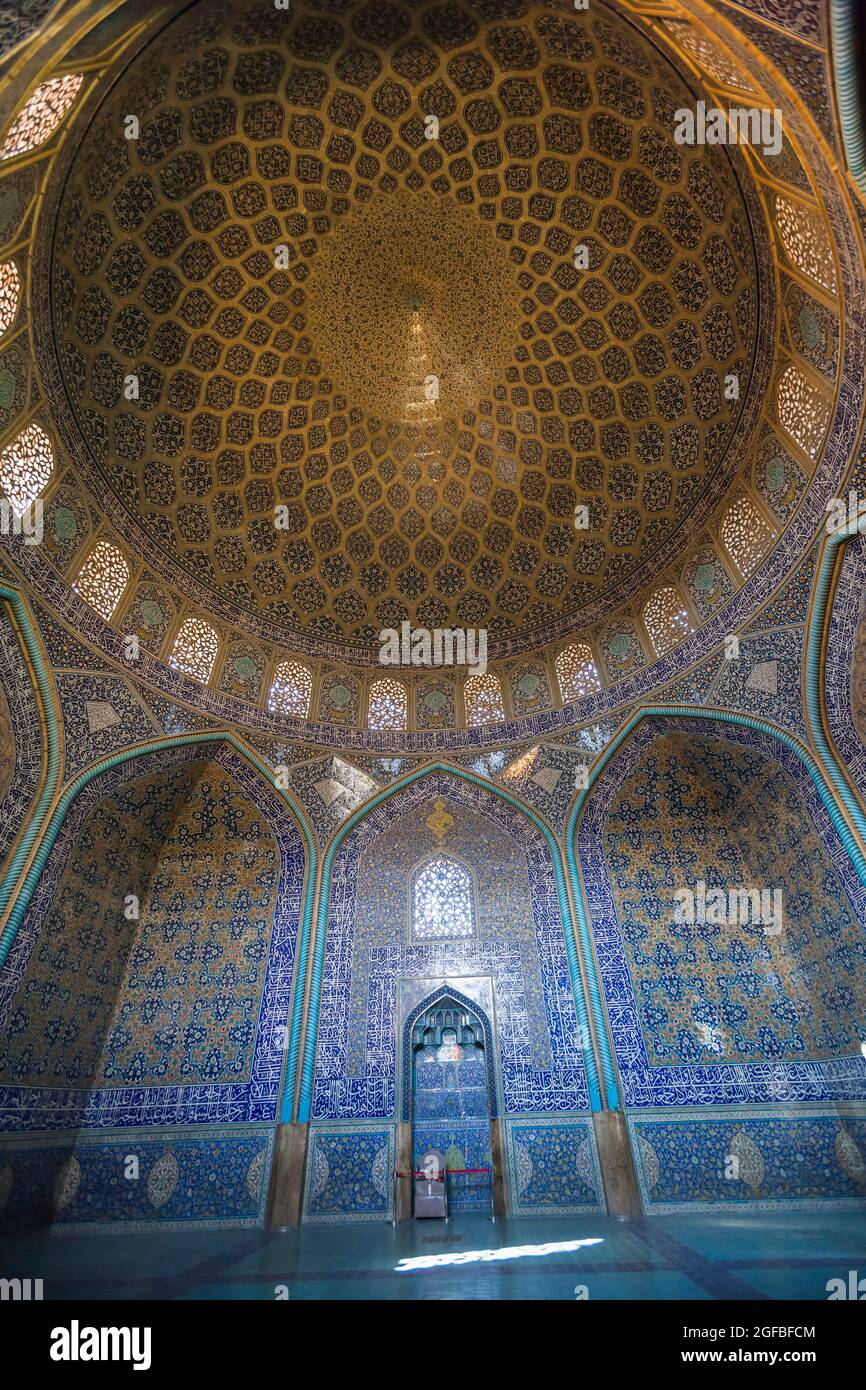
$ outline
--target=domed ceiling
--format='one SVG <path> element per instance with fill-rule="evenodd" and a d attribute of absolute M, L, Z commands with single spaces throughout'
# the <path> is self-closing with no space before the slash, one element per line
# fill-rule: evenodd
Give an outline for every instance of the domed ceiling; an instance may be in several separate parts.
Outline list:
<path fill-rule="evenodd" d="M 67 180 L 55 232 L 53 311 L 67 393 L 90 453 L 131 519 L 176 569 L 236 607 L 295 630 L 362 644 L 406 618 L 423 626 L 485 625 L 493 636 L 537 632 L 608 593 L 628 594 L 629 574 L 646 558 L 686 544 L 689 512 L 725 460 L 741 406 L 722 397 L 725 373 L 738 375 L 741 404 L 748 392 L 758 307 L 753 246 L 743 200 L 726 149 L 683 150 L 671 137 L 674 110 L 695 98 L 663 53 L 599 1 L 586 13 L 483 0 L 474 4 L 261 7 L 198 3 L 161 33 L 117 80 L 93 118 Z M 141 119 L 137 142 L 122 137 L 128 113 Z M 588 504 L 590 529 L 575 529 L 575 504 Z M 135 374 L 140 399 L 127 400 L 123 383 Z M 588 269 L 575 267 L 576 247 L 587 247 Z"/>

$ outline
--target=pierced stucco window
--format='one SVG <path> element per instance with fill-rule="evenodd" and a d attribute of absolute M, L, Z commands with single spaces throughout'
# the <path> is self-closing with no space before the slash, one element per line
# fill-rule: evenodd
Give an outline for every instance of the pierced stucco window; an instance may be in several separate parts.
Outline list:
<path fill-rule="evenodd" d="M 0 150 L 0 159 L 6 159 L 19 155 L 37 147 L 50 137 L 74 101 L 83 80 L 82 74 L 70 74 L 43 82 L 33 93 L 15 119 Z"/>
<path fill-rule="evenodd" d="M 219 645 L 219 639 L 215 630 L 204 620 L 191 617 L 183 622 L 175 640 L 170 662 L 172 667 L 192 676 L 203 684 L 207 683 L 212 672 Z"/>
<path fill-rule="evenodd" d="M 368 722 L 370 729 L 380 730 L 387 729 L 405 730 L 407 721 L 407 695 L 405 685 L 391 678 L 383 678 L 373 682 L 370 688 Z"/>
<path fill-rule="evenodd" d="M 74 583 L 75 590 L 106 620 L 110 619 L 126 587 L 130 577 L 129 565 L 118 547 L 104 540 L 98 542 L 87 556 Z"/>
<path fill-rule="evenodd" d="M 601 684 L 590 646 L 583 643 L 572 643 L 561 651 L 556 658 L 555 667 L 562 700 L 576 699 L 600 689 Z"/>
<path fill-rule="evenodd" d="M 458 861 L 446 856 L 438 856 L 427 862 L 416 872 L 413 883 L 412 906 L 412 936 L 417 939 L 465 938 L 473 936 L 475 931 L 471 874 Z"/>
<path fill-rule="evenodd" d="M 269 695 L 268 707 L 271 711 L 298 715 L 306 717 L 309 711 L 310 699 L 312 687 L 312 675 L 308 668 L 299 662 L 290 660 L 280 662 L 276 668 Z"/>
<path fill-rule="evenodd" d="M 467 722 L 471 727 L 497 722 L 505 719 L 501 684 L 498 676 L 489 672 L 485 674 L 469 677 L 465 683 L 464 696 Z"/>
<path fill-rule="evenodd" d="M 673 586 L 666 586 L 655 591 L 648 600 L 643 609 L 642 616 L 656 655 L 661 656 L 684 638 L 691 629 L 688 614 L 681 596 Z"/>

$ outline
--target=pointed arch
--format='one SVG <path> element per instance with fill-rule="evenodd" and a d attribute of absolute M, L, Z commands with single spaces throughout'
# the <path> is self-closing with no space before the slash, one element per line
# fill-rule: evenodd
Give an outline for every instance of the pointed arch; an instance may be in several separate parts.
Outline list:
<path fill-rule="evenodd" d="M 412 1056 L 411 1037 L 412 1031 L 421 1016 L 441 1001 L 453 1001 L 456 1006 L 475 1015 L 481 1023 L 484 1035 L 486 1083 L 490 1118 L 496 1118 L 499 1111 L 492 1061 L 494 1054 L 494 1032 L 491 1020 L 482 1006 L 449 984 L 443 984 L 435 989 L 408 1013 L 401 1031 L 401 1059 L 400 1070 L 401 1092 L 397 1109 L 401 1119 L 408 1122 L 411 1118 Z"/>
<path fill-rule="evenodd" d="M 566 826 L 566 855 L 573 890 L 577 920 L 585 958 L 593 961 L 592 984 L 602 989 L 601 999 L 614 1000 L 614 1010 L 600 1046 L 604 1062 L 614 1069 L 614 1030 L 627 1037 L 623 1054 L 635 1066 L 634 1010 L 620 988 L 616 959 L 621 937 L 615 923 L 601 840 L 608 807 L 624 785 L 622 779 L 614 775 L 620 762 L 628 775 L 660 735 L 683 733 L 699 736 L 703 730 L 719 739 L 738 743 L 771 762 L 790 777 L 821 840 L 822 847 L 838 873 L 855 919 L 866 927 L 866 863 L 811 752 L 792 735 L 765 720 L 721 709 L 670 706 L 652 706 L 639 711 L 625 724 L 593 765 L 586 787 L 574 799 Z M 641 1094 L 645 1092 L 648 1076 L 639 1066 L 632 1080 Z M 585 879 L 592 873 L 592 921 L 588 914 Z M 666 1084 L 677 1087 L 682 1081 L 673 1071 Z M 839 841 L 845 846 L 850 863 L 838 854 Z M 599 954 L 594 955 L 597 936 L 600 942 Z M 649 1103 L 643 1099 L 629 1103 L 643 1105 Z M 770 1097 L 757 1095 L 756 1102 Z"/>
<path fill-rule="evenodd" d="M 289 792 L 279 785 L 269 764 L 242 739 L 230 730 L 209 730 L 168 736 L 146 741 L 103 758 L 81 771 L 63 790 L 48 819 L 39 827 L 33 818 L 30 845 L 37 845 L 25 875 L 12 902 L 0 942 L 0 970 L 5 963 L 67 815 L 79 794 L 95 778 L 121 764 L 158 752 L 181 746 L 228 745 L 250 766 L 285 804 L 301 835 L 305 856 L 304 877 L 291 994 L 291 1005 L 283 1072 L 276 1119 L 285 1119 L 294 1094 L 294 1078 L 299 1056 L 310 923 L 312 919 L 318 864 L 318 849 L 312 827 L 303 808 Z"/>
<path fill-rule="evenodd" d="M 847 853 L 860 883 L 866 888 L 866 857 L 860 843 L 845 818 L 820 765 L 809 750 L 792 735 L 766 720 L 728 710 L 676 705 L 651 705 L 636 711 L 607 745 L 589 770 L 586 785 L 575 795 L 567 820 L 565 834 L 566 861 L 574 903 L 577 930 L 581 945 L 608 1102 L 611 1109 L 619 1109 L 619 1092 L 609 1031 L 607 1026 L 586 903 L 585 887 L 578 860 L 577 839 L 579 824 L 596 784 L 643 722 L 655 718 L 679 718 L 710 722 L 748 730 L 776 741 L 799 759 L 813 784 L 831 823 Z"/>
<path fill-rule="evenodd" d="M 582 1038 L 589 1040 L 583 1054 L 591 1111 L 602 1110 L 603 1104 L 595 1056 L 591 1043 L 592 1033 L 580 965 L 561 849 L 552 828 L 536 811 L 511 793 L 471 771 L 442 761 L 435 761 L 409 773 L 375 794 L 353 812 L 331 837 L 323 854 L 310 979 L 308 1009 L 296 1120 L 309 1122 L 311 1112 L 319 1012 L 322 990 L 332 878 L 336 857 L 346 837 L 377 808 L 418 781 L 441 774 L 477 786 L 523 814 L 543 836 L 551 859 L 555 888 L 565 939 L 565 948 L 577 1019 Z"/>

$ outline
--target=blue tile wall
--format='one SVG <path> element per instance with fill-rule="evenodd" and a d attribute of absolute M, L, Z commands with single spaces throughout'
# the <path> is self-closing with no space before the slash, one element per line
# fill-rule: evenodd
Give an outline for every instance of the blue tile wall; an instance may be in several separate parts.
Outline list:
<path fill-rule="evenodd" d="M 274 1133 L 271 1127 L 203 1128 L 131 1131 L 116 1134 L 79 1134 L 74 1142 L 53 1135 L 6 1141 L 0 1148 L 0 1222 L 9 1227 L 34 1224 L 34 1215 L 57 1231 L 78 1229 L 131 1230 L 260 1226 L 264 1221 Z M 125 1177 L 131 1155 L 138 1160 L 138 1179 Z"/>
<path fill-rule="evenodd" d="M 540 1123 L 536 1120 L 518 1119 L 508 1121 L 506 1126 L 511 1211 L 516 1215 L 534 1215 L 603 1212 L 605 1208 L 600 1168 L 592 1120 L 575 1117 Z"/>
<path fill-rule="evenodd" d="M 445 1154 L 446 1164 L 449 1169 L 492 1167 L 490 1123 L 486 1120 L 472 1122 L 444 1123 L 416 1122 L 413 1129 L 413 1162 L 416 1168 L 425 1150 L 434 1149 Z M 448 1179 L 449 1211 L 454 1214 L 463 1211 L 490 1213 L 490 1181 L 485 1174 L 456 1174 Z"/>
<path fill-rule="evenodd" d="M 311 1126 L 304 1197 L 304 1220 L 314 1222 L 391 1220 L 393 1215 L 393 1174 L 395 1167 L 395 1126 Z"/>
<path fill-rule="evenodd" d="M 434 984 L 484 976 L 492 980 L 499 1053 L 497 1071 L 502 1090 L 504 1114 L 543 1113 L 588 1109 L 588 1098 L 559 906 L 549 854 L 542 834 L 524 814 L 490 791 L 438 772 L 402 790 L 370 812 L 343 841 L 334 864 L 318 1033 L 313 1105 L 313 1119 L 389 1119 L 395 1116 L 398 1020 L 398 982 L 423 979 Z M 409 885 L 414 865 L 436 850 L 457 853 L 477 877 L 478 938 L 458 941 L 413 941 L 409 933 Z M 439 843 L 426 823 L 440 797 L 452 822 Z"/>
<path fill-rule="evenodd" d="M 674 886 L 700 878 L 706 851 L 684 839 L 679 868 L 660 849 L 651 863 L 652 807 L 646 812 L 646 777 L 635 776 L 634 798 L 622 854 L 612 852 L 607 836 L 610 807 L 662 731 L 690 730 L 687 720 L 651 720 L 641 727 L 595 786 L 579 826 L 578 849 L 609 1022 L 627 1106 L 635 1108 L 866 1099 L 866 1059 L 861 1057 L 856 1032 L 856 993 L 863 985 L 865 894 L 801 764 L 770 737 L 722 725 L 714 732 L 730 745 L 753 749 L 771 781 L 780 765 L 787 776 L 786 807 L 795 806 L 810 856 L 820 855 L 825 889 L 806 914 L 811 923 L 803 938 L 807 945 L 818 925 L 839 957 L 839 971 L 847 986 L 838 998 L 821 1001 L 836 1017 L 834 1046 L 817 1050 L 795 1036 L 789 1047 L 778 1044 L 778 1032 L 800 1021 L 779 970 L 761 963 L 760 950 L 751 965 L 743 954 L 729 1002 L 734 1007 L 729 1020 L 707 1013 L 706 1022 L 722 1026 L 735 1041 L 744 1023 L 739 1016 L 745 1009 L 749 1047 L 730 1047 L 718 1063 L 710 1052 L 688 1058 L 675 1038 L 665 1041 L 658 1029 L 671 1023 L 653 1015 L 654 1002 L 632 977 L 628 953 L 642 948 L 634 934 L 635 922 L 622 922 L 613 883 L 635 845 L 646 844 L 641 880 L 629 890 L 637 918 L 652 920 L 671 905 Z M 673 956 L 655 960 L 655 983 L 680 1011 L 688 1006 L 691 994 L 706 995 L 703 968 L 684 941 Z M 810 973 L 809 957 L 795 940 L 786 966 Z M 675 799 L 682 791 L 674 770 L 666 772 L 668 793 Z M 735 967 L 725 961 L 729 942 L 715 966 L 718 975 Z M 730 857 L 713 866 L 725 883 Z M 768 1013 L 762 1020 L 753 1001 L 762 996 Z M 748 844 L 748 827 L 740 827 L 741 846 Z M 660 1058 L 662 1043 L 669 1047 L 667 1060 Z M 759 992 L 739 1001 L 754 985 Z"/>
<path fill-rule="evenodd" d="M 866 1113 L 842 1116 L 834 1109 L 781 1107 L 773 1109 L 736 1108 L 724 1114 L 633 1115 L 628 1120 L 644 1209 L 658 1214 L 695 1211 L 866 1206 Z"/>

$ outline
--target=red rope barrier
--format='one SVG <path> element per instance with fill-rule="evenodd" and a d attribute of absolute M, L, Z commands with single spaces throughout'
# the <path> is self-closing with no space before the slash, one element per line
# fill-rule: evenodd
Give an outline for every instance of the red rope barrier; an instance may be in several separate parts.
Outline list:
<path fill-rule="evenodd" d="M 490 1168 L 465 1168 L 463 1169 L 446 1169 L 443 1175 L 430 1176 L 423 1171 L 418 1171 L 402 1172 L 398 1170 L 394 1170 L 394 1177 L 407 1178 L 413 1177 L 422 1178 L 431 1181 L 441 1182 L 445 1180 L 445 1177 L 456 1174 L 490 1174 Z"/>

